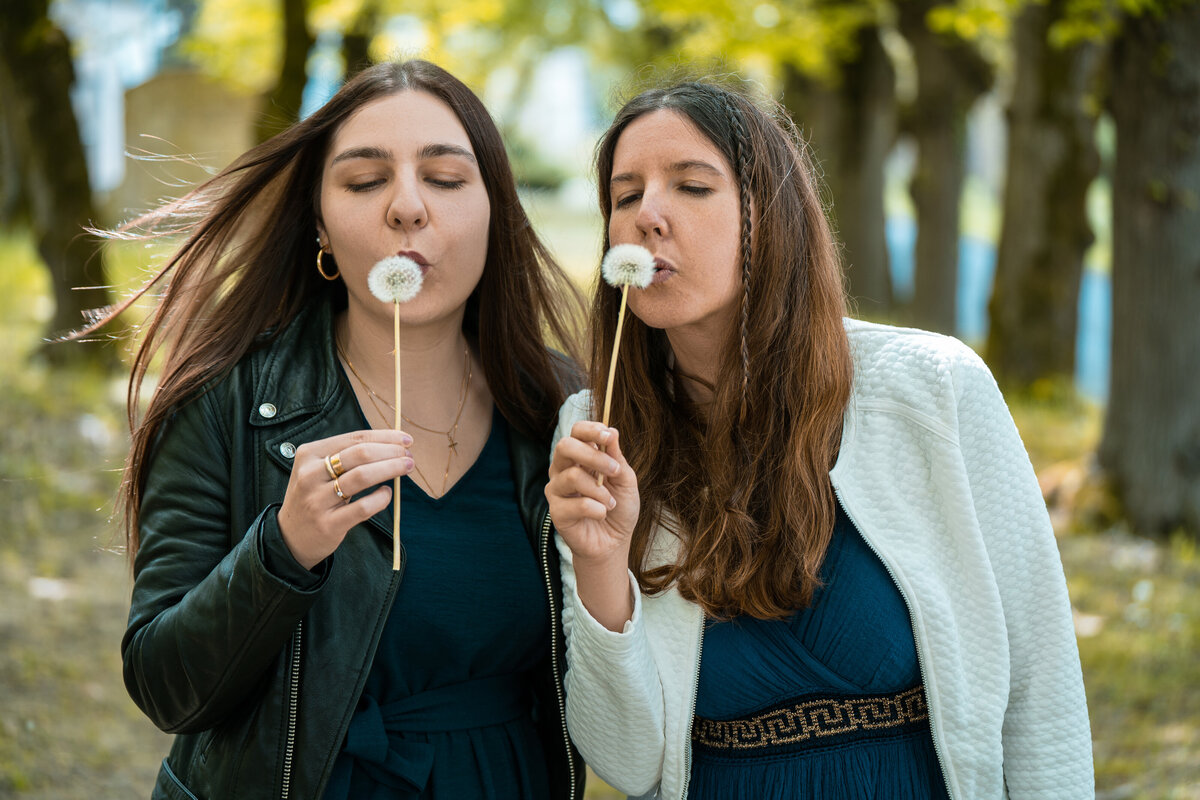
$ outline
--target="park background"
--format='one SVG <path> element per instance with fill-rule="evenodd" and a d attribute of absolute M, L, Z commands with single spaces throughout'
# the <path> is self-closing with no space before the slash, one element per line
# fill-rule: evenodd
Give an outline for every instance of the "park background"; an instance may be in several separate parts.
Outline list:
<path fill-rule="evenodd" d="M 133 707 L 122 686 L 119 651 L 131 584 L 112 510 L 127 441 L 124 374 L 144 302 L 89 343 L 47 344 L 98 308 L 130 296 L 169 250 L 169 244 L 102 242 L 80 234 L 87 225 L 110 229 L 192 184 L 323 101 L 365 60 L 397 54 L 430 58 L 462 77 L 484 98 L 504 132 L 530 214 L 552 249 L 585 288 L 594 282 L 600 245 L 591 149 L 624 94 L 682 67 L 749 78 L 787 107 L 814 150 L 841 238 L 857 315 L 956 334 L 985 355 L 1008 398 L 1047 497 L 1069 583 L 1088 694 L 1100 798 L 1200 799 L 1200 327 L 1200 3 L 1188 0 L 526 0 L 7 0 L 0 16 L 0 561 L 0 798 L 145 798 L 169 741 Z M 589 798 L 616 796 L 593 778 Z"/>

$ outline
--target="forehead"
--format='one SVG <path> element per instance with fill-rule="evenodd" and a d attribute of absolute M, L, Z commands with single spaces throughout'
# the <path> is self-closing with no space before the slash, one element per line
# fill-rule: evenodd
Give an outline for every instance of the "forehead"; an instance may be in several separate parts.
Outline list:
<path fill-rule="evenodd" d="M 673 109 L 659 109 L 642 115 L 631 122 L 619 136 L 614 152 L 614 174 L 636 166 L 651 166 L 662 160 L 669 164 L 692 160 L 702 160 L 723 171 L 727 169 L 728 165 L 724 155 L 701 131 L 696 125 L 681 112 Z"/>
<path fill-rule="evenodd" d="M 449 105 L 429 93 L 418 90 L 407 90 L 373 100 L 361 107 L 343 122 L 334 134 L 329 150 L 331 158 L 344 148 L 367 145 L 383 147 L 402 155 L 431 143 L 455 144 L 474 153 L 467 132 Z"/>

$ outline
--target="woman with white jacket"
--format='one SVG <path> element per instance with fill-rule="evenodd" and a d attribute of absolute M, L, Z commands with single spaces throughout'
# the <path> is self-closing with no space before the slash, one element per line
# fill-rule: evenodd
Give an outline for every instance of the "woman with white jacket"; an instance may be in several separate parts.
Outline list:
<path fill-rule="evenodd" d="M 606 222 L 606 245 L 641 244 L 655 257 L 655 281 L 628 294 L 631 312 L 614 382 L 611 427 L 596 423 L 618 316 L 619 292 L 601 284 L 593 308 L 592 388 L 563 405 L 547 491 L 563 557 L 568 724 L 573 740 L 601 778 L 630 795 L 669 798 L 1086 798 L 1094 795 L 1089 725 L 1065 582 L 1039 487 L 1010 415 L 987 368 L 968 348 L 946 336 L 843 320 L 845 303 L 837 251 L 807 158 L 789 120 L 732 89 L 698 81 L 641 93 L 621 110 L 598 148 L 600 206 Z"/>

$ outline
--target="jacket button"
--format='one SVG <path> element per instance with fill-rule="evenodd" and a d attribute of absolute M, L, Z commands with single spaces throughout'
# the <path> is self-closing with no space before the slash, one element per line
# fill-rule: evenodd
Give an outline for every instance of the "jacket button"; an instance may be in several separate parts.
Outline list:
<path fill-rule="evenodd" d="M 279 450 L 282 455 L 287 458 L 292 458 L 295 456 L 296 448 L 291 442 L 285 442 L 279 446 Z"/>
<path fill-rule="evenodd" d="M 270 403 L 262 403 L 258 409 L 258 413 L 265 418 L 272 418 L 276 415 L 277 411 L 276 407 Z"/>

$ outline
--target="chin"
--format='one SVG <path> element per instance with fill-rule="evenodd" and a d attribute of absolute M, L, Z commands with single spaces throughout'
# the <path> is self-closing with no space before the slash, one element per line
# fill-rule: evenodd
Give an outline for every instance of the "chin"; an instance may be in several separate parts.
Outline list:
<path fill-rule="evenodd" d="M 656 329 L 668 329 L 688 324 L 695 315 L 688 312 L 687 308 L 681 308 L 679 302 L 671 302 L 664 298 L 649 297 L 644 292 L 635 298 L 631 292 L 629 304 L 629 311 L 648 327 Z"/>

